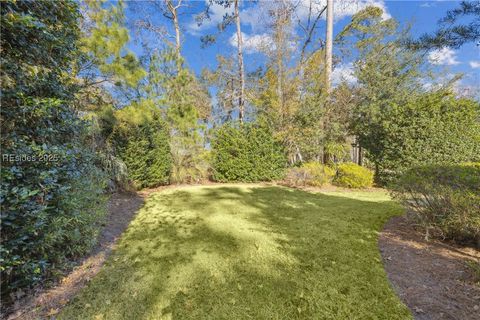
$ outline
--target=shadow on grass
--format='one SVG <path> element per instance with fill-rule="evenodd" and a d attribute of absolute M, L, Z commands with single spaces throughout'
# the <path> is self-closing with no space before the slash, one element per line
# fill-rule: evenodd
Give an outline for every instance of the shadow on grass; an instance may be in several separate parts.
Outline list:
<path fill-rule="evenodd" d="M 60 318 L 67 319 L 353 319 L 410 319 L 409 311 L 400 303 L 388 284 L 377 247 L 378 232 L 389 217 L 401 213 L 401 209 L 382 195 L 361 200 L 339 195 L 315 194 L 279 187 L 193 187 L 174 191 L 170 190 L 152 195 L 123 236 L 116 251 L 102 271 L 82 293 L 65 309 Z"/>

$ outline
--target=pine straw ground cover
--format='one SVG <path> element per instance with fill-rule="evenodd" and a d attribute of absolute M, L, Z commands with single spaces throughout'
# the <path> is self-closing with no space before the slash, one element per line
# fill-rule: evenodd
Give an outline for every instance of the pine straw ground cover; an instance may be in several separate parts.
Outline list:
<path fill-rule="evenodd" d="M 378 233 L 387 219 L 403 212 L 384 192 L 344 192 L 312 193 L 280 187 L 232 186 L 187 187 L 162 191 L 152 194 L 122 237 L 117 248 L 101 271 L 59 315 L 60 319 L 410 319 L 412 315 L 399 300 L 390 286 L 383 268 L 377 243 Z"/>

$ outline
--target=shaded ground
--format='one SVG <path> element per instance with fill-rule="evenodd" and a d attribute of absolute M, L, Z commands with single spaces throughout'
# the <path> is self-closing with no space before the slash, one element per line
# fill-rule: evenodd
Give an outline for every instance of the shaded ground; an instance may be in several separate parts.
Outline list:
<path fill-rule="evenodd" d="M 256 187 L 251 186 L 227 186 L 193 187 L 165 190 L 151 195 L 121 238 L 116 248 L 99 273 L 58 315 L 58 319 L 157 319 L 355 319 L 411 319 L 411 315 L 395 294 L 386 277 L 377 243 L 379 231 L 390 217 L 401 214 L 402 209 L 388 198 L 384 192 L 333 192 L 313 194 L 308 192 L 277 187 Z"/>
<path fill-rule="evenodd" d="M 415 319 L 422 320 L 460 319 L 465 320 L 473 320 L 480 319 L 480 286 L 473 284 L 472 272 L 466 265 L 467 261 L 480 261 L 480 251 L 472 248 L 455 247 L 435 241 L 427 242 L 422 235 L 411 226 L 404 217 L 393 217 L 386 225 L 380 236 L 379 243 L 388 277 L 402 300 L 411 309 Z"/>
<path fill-rule="evenodd" d="M 7 318 L 10 320 L 17 320 L 44 319 L 52 317 L 57 314 L 62 307 L 83 287 L 99 272 L 102 266 L 114 247 L 118 238 L 126 228 L 138 210 L 144 202 L 143 198 L 146 194 L 114 194 L 110 200 L 108 206 L 109 213 L 106 224 L 100 236 L 98 245 L 94 250 L 90 256 L 85 259 L 70 273 L 65 277 L 54 287 L 47 290 L 40 290 L 31 297 L 18 301 L 14 307 L 14 312 Z"/>

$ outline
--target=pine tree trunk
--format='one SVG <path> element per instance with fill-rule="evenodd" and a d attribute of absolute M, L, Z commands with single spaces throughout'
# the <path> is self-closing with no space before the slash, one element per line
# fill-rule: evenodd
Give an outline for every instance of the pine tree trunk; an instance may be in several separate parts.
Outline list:
<path fill-rule="evenodd" d="M 240 18 L 239 11 L 239 0 L 235 0 L 234 5 L 237 34 L 238 61 L 238 68 L 240 84 L 240 90 L 238 99 L 239 109 L 239 121 L 243 124 L 244 112 L 244 103 L 245 85 L 244 72 L 243 57 L 242 38 Z"/>
<path fill-rule="evenodd" d="M 327 11 L 326 20 L 327 24 L 326 29 L 326 36 L 325 59 L 325 83 L 327 94 L 327 99 L 325 107 L 325 111 L 326 111 L 330 103 L 331 84 L 332 64 L 333 40 L 333 0 L 327 0 Z M 329 156 L 325 145 L 326 141 L 324 139 L 323 154 L 323 163 L 327 164 Z M 323 123 L 323 127 L 325 131 L 327 125 L 326 120 L 326 115 L 324 114 L 322 119 Z"/>
<path fill-rule="evenodd" d="M 326 86 L 327 92 L 330 93 L 331 89 L 331 85 L 332 63 L 333 41 L 333 0 L 327 0 L 327 13 L 326 20 L 327 18 L 326 38 L 326 49 L 325 56 L 326 64 L 325 68 Z"/>
<path fill-rule="evenodd" d="M 180 69 L 181 67 L 181 41 L 180 28 L 178 18 L 177 9 L 179 5 L 180 7 L 181 1 L 178 2 L 177 6 L 173 6 L 172 0 L 165 0 L 167 7 L 171 14 L 172 15 L 172 19 L 175 31 L 175 50 L 177 67 Z"/>

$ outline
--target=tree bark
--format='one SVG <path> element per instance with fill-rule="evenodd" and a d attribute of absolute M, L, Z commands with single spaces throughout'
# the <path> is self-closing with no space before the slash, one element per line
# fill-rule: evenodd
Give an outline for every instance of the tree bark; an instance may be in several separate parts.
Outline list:
<path fill-rule="evenodd" d="M 326 40 L 325 64 L 325 77 L 327 93 L 331 93 L 331 85 L 332 63 L 333 41 L 333 0 L 327 0 L 327 12 L 326 19 L 327 17 Z"/>
<path fill-rule="evenodd" d="M 238 67 L 240 86 L 240 90 L 238 99 L 239 109 L 239 119 L 240 123 L 243 123 L 244 113 L 244 105 L 245 83 L 244 74 L 243 55 L 241 25 L 240 21 L 239 8 L 239 0 L 235 0 L 234 5 L 237 37 L 238 61 Z"/>
<path fill-rule="evenodd" d="M 172 16 L 172 20 L 174 25 L 175 33 L 175 51 L 177 60 L 177 64 L 181 65 L 180 64 L 181 52 L 180 53 L 181 47 L 181 42 L 180 27 L 179 25 L 177 9 L 181 6 L 181 0 L 178 1 L 176 6 L 173 4 L 172 0 L 165 0 L 167 7 L 170 12 Z"/>

